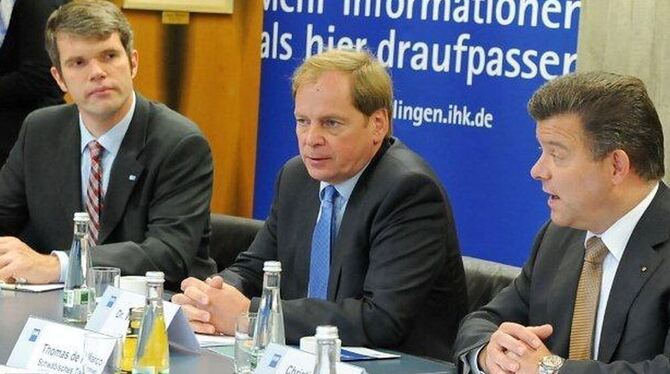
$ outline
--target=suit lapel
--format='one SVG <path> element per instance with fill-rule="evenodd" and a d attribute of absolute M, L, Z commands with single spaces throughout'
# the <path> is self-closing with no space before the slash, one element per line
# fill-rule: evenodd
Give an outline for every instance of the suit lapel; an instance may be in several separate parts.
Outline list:
<path fill-rule="evenodd" d="M 619 343 L 630 308 L 640 291 L 658 268 L 662 261 L 662 257 L 658 255 L 654 249 L 655 246 L 668 240 L 668 234 L 667 229 L 670 225 L 670 209 L 666 201 L 667 187 L 661 182 L 658 191 L 651 204 L 638 223 L 629 240 L 617 270 L 608 300 L 601 335 L 598 360 L 609 363 Z"/>
<path fill-rule="evenodd" d="M 361 219 L 367 215 L 367 212 L 361 212 L 359 208 L 364 203 L 368 188 L 368 183 L 381 160 L 390 147 L 392 141 L 398 140 L 385 140 L 384 142 L 360 177 L 353 190 L 346 207 L 340 226 L 336 242 L 332 252 L 329 280 L 328 294 L 332 300 L 337 300 L 337 294 L 341 281 L 341 275 L 343 262 L 350 252 L 363 250 L 360 248 L 352 248 L 352 243 L 354 243 L 354 239 L 348 237 L 360 229 L 358 225 L 366 224 Z"/>
<path fill-rule="evenodd" d="M 125 210 L 129 198 L 144 169 L 143 163 L 139 162 L 138 158 L 145 145 L 146 135 L 146 129 L 149 119 L 149 103 L 138 94 L 136 103 L 135 112 L 112 166 L 108 188 L 104 198 L 104 204 L 101 216 L 101 229 L 99 237 L 99 243 L 104 243 L 110 234 L 118 224 Z"/>
<path fill-rule="evenodd" d="M 551 337 L 551 343 L 550 344 L 552 352 L 565 357 L 568 353 L 570 333 L 572 320 L 572 313 L 574 309 L 576 291 L 582 267 L 585 250 L 583 243 L 584 235 L 576 235 L 576 239 L 569 245 L 556 273 L 556 277 L 550 290 L 548 301 L 548 308 L 549 322 L 553 327 L 554 333 Z"/>
<path fill-rule="evenodd" d="M 64 192 L 64 208 L 67 214 L 65 216 L 72 218 L 72 213 L 82 211 L 81 170 L 81 138 L 79 126 L 78 113 L 75 106 L 70 106 L 63 128 L 63 136 L 64 140 L 57 142 L 57 151 L 53 160 L 59 160 L 56 165 L 63 165 L 62 175 L 49 179 L 53 181 L 60 181 L 60 187 L 54 190 Z"/>

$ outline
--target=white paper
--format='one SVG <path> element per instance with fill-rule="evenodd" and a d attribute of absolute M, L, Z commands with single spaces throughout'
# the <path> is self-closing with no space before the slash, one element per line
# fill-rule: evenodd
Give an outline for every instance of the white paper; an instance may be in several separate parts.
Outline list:
<path fill-rule="evenodd" d="M 33 373 L 37 371 L 57 374 L 71 372 L 78 372 L 86 360 L 88 368 L 93 373 L 102 374 L 105 365 L 115 346 L 115 341 L 111 340 L 86 352 L 86 358 L 84 356 L 84 337 L 88 334 L 98 334 L 77 327 L 61 324 L 30 316 L 23 329 L 17 341 L 7 362 L 9 366 L 31 369 Z"/>
<path fill-rule="evenodd" d="M 128 314 L 131 307 L 140 307 L 145 305 L 145 296 L 117 288 L 109 285 L 106 290 L 89 319 L 86 329 L 114 336 L 121 336 L 125 335 L 128 324 Z M 163 301 L 166 324 L 168 328 L 168 338 L 170 343 L 184 350 L 192 352 L 198 351 L 200 346 L 179 305 L 167 301 Z"/>
<path fill-rule="evenodd" d="M 199 343 L 202 348 L 208 347 L 221 346 L 231 346 L 235 344 L 235 339 L 233 336 L 221 335 L 211 335 L 195 333 L 196 337 Z"/>
<path fill-rule="evenodd" d="M 40 372 L 33 370 L 17 368 L 7 366 L 3 365 L 0 365 L 0 374 L 36 374 L 43 373 L 45 372 Z"/>
<path fill-rule="evenodd" d="M 254 373 L 259 374 L 300 373 L 312 373 L 316 362 L 316 356 L 301 350 L 286 346 L 271 343 L 267 347 Z M 364 368 L 341 362 L 336 362 L 336 370 L 338 374 L 365 374 L 366 372 Z"/>
<path fill-rule="evenodd" d="M 0 289 L 5 290 L 23 291 L 32 292 L 42 292 L 60 289 L 64 287 L 64 283 L 42 284 L 36 284 L 14 283 L 8 283 L 0 282 Z"/>
<path fill-rule="evenodd" d="M 358 354 L 370 357 L 377 359 L 382 359 L 399 358 L 401 355 L 383 352 L 363 347 L 352 347 L 346 346 L 341 349 Z"/>

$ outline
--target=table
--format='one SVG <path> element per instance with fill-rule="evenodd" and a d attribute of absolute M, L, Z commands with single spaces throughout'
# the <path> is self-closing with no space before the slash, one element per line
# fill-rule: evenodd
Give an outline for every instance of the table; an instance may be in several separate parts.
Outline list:
<path fill-rule="evenodd" d="M 58 322 L 62 322 L 62 290 L 39 293 L 8 291 L 0 291 L 0 363 L 4 364 L 9 357 L 16 341 L 29 315 L 33 315 Z M 421 358 L 403 353 L 400 359 L 395 359 L 359 362 L 352 362 L 356 365 L 363 367 L 371 374 L 452 374 L 457 372 L 453 364 Z M 171 373 L 234 373 L 232 359 L 204 349 L 198 354 L 193 354 L 171 349 L 170 356 Z"/>

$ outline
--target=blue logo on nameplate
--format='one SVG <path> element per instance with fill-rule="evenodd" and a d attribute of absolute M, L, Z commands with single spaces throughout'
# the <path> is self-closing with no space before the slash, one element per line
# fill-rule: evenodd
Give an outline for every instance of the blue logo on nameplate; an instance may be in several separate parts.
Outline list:
<path fill-rule="evenodd" d="M 31 334 L 31 335 L 28 340 L 31 342 L 35 342 L 37 339 L 41 331 L 40 329 L 36 328 L 34 328 Z"/>
<path fill-rule="evenodd" d="M 269 364 L 269 367 L 274 368 L 276 368 L 277 364 L 278 364 L 282 357 L 282 356 L 278 354 L 274 354 Z"/>
<path fill-rule="evenodd" d="M 107 308 L 111 308 L 114 304 L 117 299 L 117 296 L 111 296 L 110 299 L 106 305 Z"/>

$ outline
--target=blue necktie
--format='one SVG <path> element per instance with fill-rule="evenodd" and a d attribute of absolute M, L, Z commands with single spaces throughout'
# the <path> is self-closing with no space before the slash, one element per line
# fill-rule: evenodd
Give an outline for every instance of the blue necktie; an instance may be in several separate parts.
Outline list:
<path fill-rule="evenodd" d="M 334 206 L 334 202 L 337 197 L 337 192 L 333 186 L 329 185 L 324 190 L 324 195 L 322 200 L 320 216 L 316 224 L 313 235 L 310 262 L 310 267 L 308 291 L 308 297 L 313 298 L 326 299 L 327 295 L 330 264 L 330 255 L 335 221 Z"/>

